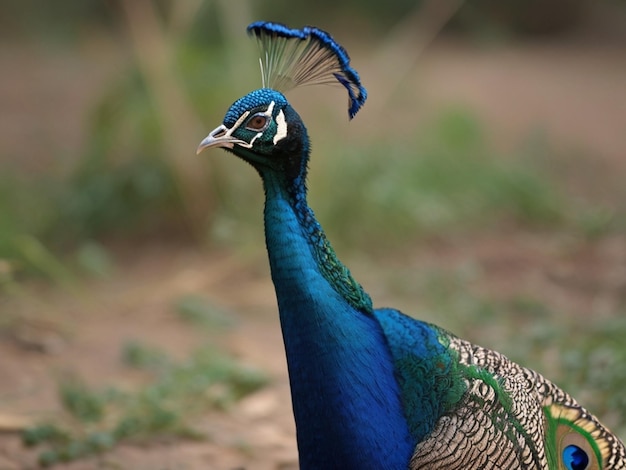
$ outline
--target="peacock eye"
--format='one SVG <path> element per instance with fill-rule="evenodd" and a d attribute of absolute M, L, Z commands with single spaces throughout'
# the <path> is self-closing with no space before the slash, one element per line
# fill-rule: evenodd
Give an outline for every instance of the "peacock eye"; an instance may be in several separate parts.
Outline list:
<path fill-rule="evenodd" d="M 257 132 L 265 130 L 269 121 L 268 116 L 262 113 L 258 113 L 250 118 L 246 126 L 247 129 L 253 131 L 257 131 Z"/>
<path fill-rule="evenodd" d="M 587 470 L 589 463 L 589 457 L 585 451 L 578 446 L 573 444 L 570 444 L 565 447 L 562 454 L 563 462 L 567 470 Z"/>

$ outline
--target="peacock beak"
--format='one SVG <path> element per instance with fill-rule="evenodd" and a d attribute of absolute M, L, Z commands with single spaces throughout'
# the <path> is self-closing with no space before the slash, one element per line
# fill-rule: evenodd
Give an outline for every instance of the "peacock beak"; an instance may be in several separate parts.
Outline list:
<path fill-rule="evenodd" d="M 247 143 L 230 135 L 235 127 L 228 129 L 225 125 L 221 125 L 215 129 L 205 138 L 201 141 L 195 153 L 198 154 L 205 149 L 213 147 L 218 147 L 233 148 L 234 144 L 242 144 L 246 145 Z"/>

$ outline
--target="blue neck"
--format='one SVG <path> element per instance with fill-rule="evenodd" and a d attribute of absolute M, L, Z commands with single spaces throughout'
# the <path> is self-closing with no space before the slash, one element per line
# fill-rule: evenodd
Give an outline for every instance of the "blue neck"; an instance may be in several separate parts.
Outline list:
<path fill-rule="evenodd" d="M 369 298 L 336 258 L 306 202 L 304 185 L 299 178 L 289 183 L 272 171 L 262 173 L 266 195 L 265 220 L 266 239 L 272 276 L 276 291 L 288 364 L 300 459 L 301 469 L 366 468 L 386 469 L 407 468 L 414 444 L 411 438 L 402 409 L 399 387 L 394 376 L 394 367 L 381 327 L 373 316 Z"/>

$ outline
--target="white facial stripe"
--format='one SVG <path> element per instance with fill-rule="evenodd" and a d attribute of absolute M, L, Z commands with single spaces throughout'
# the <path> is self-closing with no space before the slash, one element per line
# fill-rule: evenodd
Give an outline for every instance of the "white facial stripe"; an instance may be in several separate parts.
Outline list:
<path fill-rule="evenodd" d="M 231 128 L 227 129 L 224 135 L 224 137 L 230 137 L 232 134 L 241 124 L 247 117 L 250 113 L 250 111 L 245 111 L 240 117 Z"/>
<path fill-rule="evenodd" d="M 263 133 L 264 132 L 259 132 L 252 138 L 249 144 L 249 147 L 253 147 L 252 146 L 255 140 L 259 138 Z"/>
<path fill-rule="evenodd" d="M 276 102 L 272 101 L 267 109 L 266 114 L 267 115 L 270 117 L 272 116 L 274 105 L 275 107 L 275 103 Z"/>
<path fill-rule="evenodd" d="M 287 125 L 286 120 L 284 114 L 281 109 L 278 114 L 276 119 L 277 127 L 276 133 L 273 140 L 275 146 L 280 140 L 284 139 L 287 135 Z"/>

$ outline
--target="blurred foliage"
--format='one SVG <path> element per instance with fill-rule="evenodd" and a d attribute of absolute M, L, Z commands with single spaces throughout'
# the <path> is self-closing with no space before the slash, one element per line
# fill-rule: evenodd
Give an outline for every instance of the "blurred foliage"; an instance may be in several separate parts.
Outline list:
<path fill-rule="evenodd" d="M 188 147 L 188 122 L 213 122 L 233 98 L 256 82 L 255 61 L 238 61 L 245 35 L 226 20 L 227 4 L 219 1 L 176 3 L 167 0 L 139 2 L 157 19 L 152 35 L 133 35 L 126 1 L 96 2 L 69 0 L 60 6 L 40 2 L 11 0 L 5 3 L 13 24 L 3 34 L 33 33 L 41 37 L 58 34 L 76 43 L 92 26 L 106 30 L 134 46 L 135 56 L 109 85 L 91 115 L 86 147 L 69 176 L 47 175 L 30 178 L 5 168 L 0 174 L 0 257 L 10 264 L 12 272 L 43 275 L 57 280 L 67 277 L 53 255 L 111 235 L 189 234 L 190 226 L 209 227 L 210 238 L 238 242 L 259 220 L 239 214 L 248 207 L 237 202 L 257 197 L 259 189 L 237 171 L 222 171 L 228 164 L 212 158 L 210 180 L 190 181 L 178 162 Z M 324 151 L 342 156 L 321 161 L 322 171 L 314 185 L 333 188 L 332 196 L 314 200 L 319 214 L 339 240 L 348 240 L 358 249 L 394 232 L 404 238 L 470 225 L 478 226 L 501 219 L 533 224 L 556 224 L 568 219 L 571 212 L 546 172 L 525 157 L 502 158 L 492 153 L 478 121 L 469 114 L 451 112 L 425 130 L 417 130 L 401 142 L 374 135 L 371 141 L 340 148 L 336 142 Z M 352 26 L 357 32 L 360 24 L 388 29 L 419 4 L 402 0 L 389 5 L 371 1 L 361 2 L 302 4 L 296 9 L 281 0 L 252 4 L 255 15 L 302 24 L 301 18 L 324 25 L 332 8 L 334 18 L 353 18 Z M 176 76 L 164 77 L 138 59 L 154 39 L 170 49 L 150 53 L 164 54 Z M 614 212 L 590 211 L 579 222 L 589 234 L 601 234 L 613 224 Z M 508 7 L 486 0 L 465 3 L 472 17 L 490 18 L 489 9 L 520 11 L 523 2 L 511 2 Z M 169 117 L 168 103 L 181 101 L 181 96 L 188 103 L 188 116 L 172 129 L 177 117 Z M 157 86 L 165 78 L 175 80 L 183 93 L 162 101 L 162 89 Z M 356 192 L 342 182 L 348 176 L 369 185 L 366 191 Z M 184 145 L 172 145 L 171 140 L 186 129 Z M 579 3 L 550 2 L 570 10 Z M 206 214 L 207 220 L 199 220 L 198 214 Z"/>
<path fill-rule="evenodd" d="M 78 247 L 76 255 L 78 267 L 86 273 L 95 277 L 105 278 L 112 274 L 114 270 L 113 266 L 113 262 L 107 250 L 100 244 L 91 240 L 87 240 Z"/>
<path fill-rule="evenodd" d="M 259 371 L 245 367 L 211 348 L 205 347 L 195 352 L 186 360 L 178 362 L 173 360 L 161 349 L 135 342 L 129 342 L 122 350 L 122 360 L 129 367 L 146 371 L 152 375 L 152 382 L 132 391 L 111 387 L 101 390 L 93 389 L 78 377 L 69 377 L 62 380 L 59 386 L 59 393 L 65 416 L 54 421 L 41 424 L 25 430 L 23 440 L 26 445 L 43 447 L 38 459 L 41 465 L 48 466 L 92 456 L 103 452 L 123 441 L 147 439 L 156 436 L 172 436 L 202 439 L 203 435 L 192 427 L 194 418 L 204 411 L 213 408 L 225 409 L 240 399 L 264 386 L 268 379 Z"/>
<path fill-rule="evenodd" d="M 113 26 L 114 22 L 110 3 L 96 0 L 87 1 L 71 0 L 60 2 L 44 2 L 37 0 L 8 0 L 3 3 L 3 14 L 0 18 L 0 30 L 3 36 L 26 34 L 34 34 L 74 40 L 83 28 L 93 25 L 101 25 Z"/>
<path fill-rule="evenodd" d="M 451 25 L 471 30 L 492 26 L 509 30 L 535 33 L 556 32 L 576 25 L 591 3 L 587 0 L 518 0 L 503 2 L 496 0 L 471 0 L 464 2 Z M 316 2 L 300 2 L 296 8 L 291 0 L 267 0 L 253 5 L 256 16 L 286 23 L 323 25 L 333 22 L 349 20 L 352 25 L 366 25 L 382 30 L 388 29 L 416 8 L 427 2 L 412 0 L 399 0 L 389 3 L 372 0 L 347 0 L 340 3 L 330 0 L 320 0 Z M 4 33 L 45 31 L 63 38 L 70 38 L 80 33 L 91 25 L 103 26 L 112 29 L 116 28 L 116 15 L 119 7 L 118 1 L 80 0 L 66 0 L 58 5 L 51 2 L 42 2 L 38 0 L 5 0 L 5 21 L 0 21 Z M 215 1 L 205 1 L 200 12 L 203 35 L 215 38 L 220 26 L 214 9 Z M 162 18 L 166 21 L 171 15 L 173 0 L 159 0 L 154 2 Z"/>
<path fill-rule="evenodd" d="M 319 212 L 323 220 L 329 220 L 331 229 L 338 236 L 362 246 L 375 246 L 378 240 L 396 237 L 396 242 L 407 241 L 417 234 L 434 235 L 454 231 L 462 227 L 466 229 L 485 227 L 503 221 L 535 226 L 556 226 L 564 223 L 569 209 L 565 201 L 554 187 L 550 177 L 525 155 L 503 158 L 493 153 L 485 139 L 479 121 L 469 112 L 459 108 L 442 113 L 437 121 L 408 132 L 406 139 L 386 138 L 340 150 L 342 155 L 324 160 L 322 187 L 332 188 L 332 197 L 323 200 Z M 341 183 L 347 174 L 362 185 L 363 191 Z"/>
<path fill-rule="evenodd" d="M 218 308 L 208 299 L 202 296 L 195 294 L 189 294 L 178 299 L 174 307 L 177 314 L 184 321 L 196 326 L 204 327 L 213 330 L 223 329 L 233 325 L 233 316 L 226 312 Z"/>
<path fill-rule="evenodd" d="M 55 211 L 58 207 L 53 200 L 56 194 L 56 183 L 52 181 L 32 181 L 18 173 L 6 172 L 0 175 L 0 260 L 6 262 L 5 275 L 10 282 L 22 273 L 41 275 L 60 283 L 68 282 L 72 277 L 69 270 L 41 240 L 55 219 Z"/>
<path fill-rule="evenodd" d="M 182 179 L 167 141 L 168 133 L 163 131 L 168 122 L 157 105 L 149 77 L 136 61 L 129 61 L 126 71 L 112 81 L 92 111 L 84 151 L 68 175 L 61 177 L 56 173 L 27 175 L 7 168 L 0 172 L 0 259 L 9 263 L 10 271 L 17 276 L 39 274 L 57 281 L 66 277 L 59 268 L 63 263 L 52 253 L 63 253 L 99 238 L 117 234 L 147 236 L 155 232 L 161 236 L 189 234 L 189 222 L 186 216 L 184 187 L 193 184 Z M 173 47 L 172 57 L 180 84 L 198 116 L 210 113 L 215 102 L 222 103 L 220 97 L 236 86 L 228 73 L 230 58 L 220 49 L 217 53 L 198 32 L 205 27 L 195 22 L 193 27 L 170 43 Z M 68 20 L 99 12 L 98 8 L 78 8 Z M 103 269 L 83 264 L 95 260 L 79 252 L 80 261 L 86 268 Z M 193 159 L 194 142 L 188 144 L 189 155 L 184 158 Z M 211 197 L 205 180 L 202 185 L 208 203 Z M 207 212 L 207 202 L 202 205 L 203 212 Z"/>

